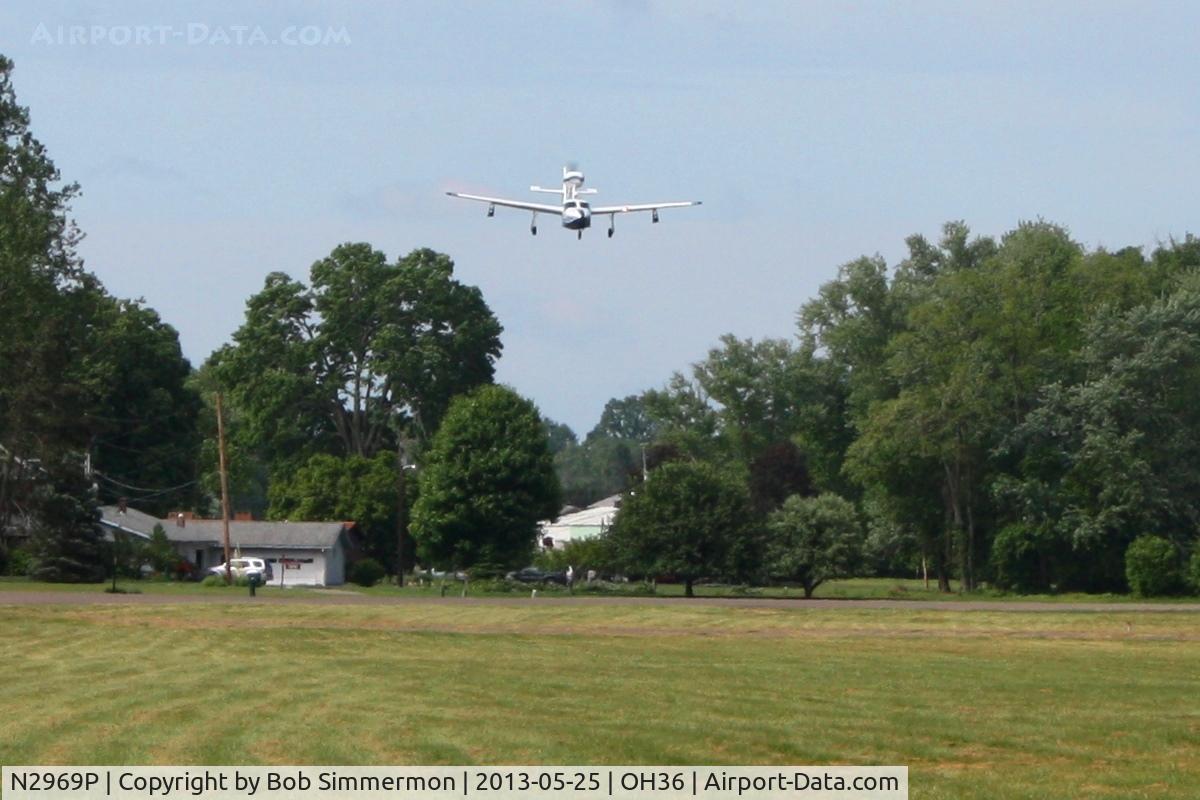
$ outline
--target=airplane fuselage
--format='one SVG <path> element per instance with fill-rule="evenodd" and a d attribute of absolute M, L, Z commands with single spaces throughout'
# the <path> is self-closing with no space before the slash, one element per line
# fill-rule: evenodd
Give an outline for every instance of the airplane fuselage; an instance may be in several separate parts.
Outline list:
<path fill-rule="evenodd" d="M 591 226 L 591 213 L 589 205 L 585 202 L 577 200 L 565 201 L 562 211 L 562 226 L 572 230 L 582 230 Z"/>
<path fill-rule="evenodd" d="M 584 175 L 580 170 L 564 169 L 561 193 L 563 198 L 562 219 L 562 227 L 579 231 L 591 226 L 591 212 L 589 204 L 579 198 L 581 188 L 584 181 Z"/>

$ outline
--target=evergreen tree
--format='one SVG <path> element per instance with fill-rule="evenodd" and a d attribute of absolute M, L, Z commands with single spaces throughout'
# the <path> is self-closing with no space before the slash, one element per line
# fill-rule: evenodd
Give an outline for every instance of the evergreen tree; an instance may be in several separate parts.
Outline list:
<path fill-rule="evenodd" d="M 31 547 L 35 565 L 30 575 L 37 580 L 57 582 L 94 582 L 104 579 L 109 556 L 100 532 L 95 502 L 90 499 L 90 488 L 80 465 L 67 457 L 45 467 L 47 479 L 35 490 L 36 515 Z"/>

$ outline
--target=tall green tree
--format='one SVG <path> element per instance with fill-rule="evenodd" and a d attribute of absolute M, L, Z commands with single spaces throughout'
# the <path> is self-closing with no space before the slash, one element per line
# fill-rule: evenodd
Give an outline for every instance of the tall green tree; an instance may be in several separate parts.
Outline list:
<path fill-rule="evenodd" d="M 68 215 L 78 187 L 65 181 L 30 128 L 28 111 L 16 103 L 11 62 L 0 55 L 0 376 L 0 539 L 16 515 L 28 520 L 45 558 L 42 576 L 80 577 L 95 556 L 91 533 L 80 520 L 89 516 L 98 499 L 90 489 L 93 478 L 100 486 L 102 499 L 111 502 L 123 496 L 154 512 L 189 500 L 194 471 L 198 401 L 185 385 L 191 367 L 181 355 L 177 334 L 139 301 L 120 301 L 109 296 L 76 253 L 81 234 Z M 84 475 L 89 460 L 96 472 Z"/>
<path fill-rule="evenodd" d="M 720 430 L 720 420 L 708 394 L 701 381 L 676 371 L 663 389 L 647 390 L 642 396 L 647 415 L 653 421 L 657 434 L 657 441 L 668 444 L 693 458 L 711 458 L 721 451 Z"/>
<path fill-rule="evenodd" d="M 90 434 L 89 446 L 102 500 L 113 502 L 122 497 L 140 509 L 163 516 L 171 509 L 191 507 L 198 495 L 195 480 L 199 447 L 199 418 L 202 402 L 189 383 L 191 366 L 183 356 L 175 329 L 161 321 L 157 313 L 138 302 L 104 298 L 98 305 L 97 323 L 94 329 L 94 349 L 87 362 L 87 376 L 94 399 L 86 415 Z"/>
<path fill-rule="evenodd" d="M 467 569 L 501 569 L 527 565 L 533 554 L 539 522 L 557 516 L 561 495 L 541 416 L 534 405 L 507 387 L 488 385 L 454 399 L 425 456 L 419 479 L 419 496 L 413 508 L 411 530 L 423 563 Z"/>
<path fill-rule="evenodd" d="M 562 489 L 564 502 L 581 507 L 621 492 L 629 487 L 632 475 L 641 470 L 642 444 L 624 439 L 590 435 L 583 443 L 567 447 L 554 454 L 554 464 Z"/>
<path fill-rule="evenodd" d="M 630 395 L 623 398 L 612 398 L 606 402 L 599 420 L 587 436 L 588 440 L 603 437 L 641 443 L 653 441 L 657 435 L 657 424 L 647 411 L 645 400 L 642 395 Z"/>
<path fill-rule="evenodd" d="M 316 454 L 290 476 L 275 480 L 270 486 L 270 519 L 355 521 L 362 532 L 367 553 L 393 572 L 397 569 L 397 516 L 400 511 L 397 495 L 398 470 L 395 453 L 382 451 L 370 459 L 354 455 L 341 458 L 326 454 Z"/>
<path fill-rule="evenodd" d="M 29 112 L 17 103 L 11 61 L 0 54 L 0 377 L 0 541 L 0 559 L 4 558 L 10 526 L 18 522 L 34 531 L 42 577 L 59 580 L 89 579 L 94 540 L 84 521 L 96 506 L 83 472 L 95 386 L 89 372 L 89 357 L 95 353 L 96 310 L 104 295 L 98 281 L 86 271 L 75 250 L 81 235 L 69 216 L 71 200 L 79 193 L 77 185 L 64 182 L 45 149 L 29 129 Z"/>
<path fill-rule="evenodd" d="M 986 559 L 993 512 L 989 488 L 996 470 L 991 454 L 1006 432 L 1031 410 L 1042 380 L 1069 367 L 1069 353 L 1078 340 L 1078 299 L 1070 277 L 1082 261 L 1082 251 L 1061 228 L 1041 222 L 1024 224 L 1005 236 L 996 252 L 980 264 L 936 275 L 907 313 L 906 328 L 889 340 L 887 369 L 898 390 L 896 397 L 872 403 L 861 426 L 862 436 L 854 448 L 863 475 L 871 472 L 869 464 L 887 469 L 886 462 L 868 451 L 869 446 L 914 453 L 939 474 L 947 547 L 955 552 L 964 588 L 974 590 Z"/>
<path fill-rule="evenodd" d="M 30 132 L 28 111 L 17 103 L 12 77 L 13 63 L 0 54 L 0 375 L 0 445 L 26 458 L 54 458 L 86 441 L 86 387 L 80 379 L 97 284 L 84 269 L 75 249 L 81 235 L 69 215 L 69 205 L 78 192 L 78 185 L 64 182 L 43 146 Z M 0 528 L 12 513 L 11 499 L 0 494 Z"/>
<path fill-rule="evenodd" d="M 268 276 L 263 291 L 249 299 L 245 324 L 234 334 L 234 345 L 214 355 L 216 375 L 245 417 L 248 438 L 260 444 L 270 465 L 300 464 L 317 451 L 371 458 L 381 450 L 396 448 L 398 431 L 407 431 L 423 442 L 437 427 L 452 397 L 491 380 L 500 349 L 501 327 L 477 290 L 453 279 L 453 262 L 446 256 L 423 248 L 389 264 L 384 254 L 362 243 L 341 245 L 312 266 L 309 287 L 278 272 Z"/>
<path fill-rule="evenodd" d="M 752 571 L 759 560 L 759 540 L 753 527 L 749 496 L 743 483 L 704 463 L 674 462 L 661 465 L 621 504 L 609 535 L 619 557 L 631 572 L 647 576 L 670 576 L 684 581 L 686 597 L 694 597 L 693 584 L 701 578 L 743 577 Z"/>
<path fill-rule="evenodd" d="M 577 446 L 578 442 L 577 436 L 568 425 L 545 418 L 543 422 L 545 426 L 548 446 L 552 455 L 556 455 L 565 450 Z"/>
<path fill-rule="evenodd" d="M 721 338 L 721 346 L 710 350 L 706 359 L 695 365 L 695 378 L 715 407 L 722 435 L 730 452 L 743 463 L 747 463 L 770 445 L 787 439 L 799 428 L 799 415 L 809 400 L 810 377 L 807 371 L 807 357 L 786 340 L 766 339 L 757 342 L 726 335 Z"/>

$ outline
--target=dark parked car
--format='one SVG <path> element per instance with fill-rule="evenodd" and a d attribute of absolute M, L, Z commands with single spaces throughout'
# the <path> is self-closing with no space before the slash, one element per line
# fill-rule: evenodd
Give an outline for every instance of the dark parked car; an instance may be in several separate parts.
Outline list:
<path fill-rule="evenodd" d="M 547 572 L 534 567 L 527 567 L 518 571 L 510 572 L 505 575 L 507 580 L 525 583 L 557 583 L 563 585 L 567 582 L 565 573 L 561 572 Z"/>

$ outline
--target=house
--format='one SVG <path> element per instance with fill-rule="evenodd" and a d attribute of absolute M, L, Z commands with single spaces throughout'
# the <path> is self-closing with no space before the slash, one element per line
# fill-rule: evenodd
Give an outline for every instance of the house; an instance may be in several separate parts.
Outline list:
<path fill-rule="evenodd" d="M 359 557 L 360 535 L 354 522 L 271 522 L 238 518 L 229 522 L 231 550 L 245 557 L 263 558 L 272 565 L 276 582 L 286 585 L 338 585 L 344 583 L 347 566 Z M 188 514 L 177 514 L 172 518 L 160 519 L 129 507 L 103 506 L 100 524 L 111 533 L 119 531 L 148 540 L 156 524 L 160 525 L 179 556 L 203 572 L 224 562 L 222 520 L 197 519 Z"/>
<path fill-rule="evenodd" d="M 600 535 L 610 527 L 618 509 L 622 496 L 618 494 L 600 500 L 584 509 L 562 514 L 553 522 L 548 521 L 540 523 L 539 541 L 543 547 L 549 549 L 562 546 L 571 541 L 592 538 Z"/>

